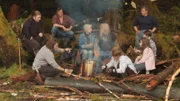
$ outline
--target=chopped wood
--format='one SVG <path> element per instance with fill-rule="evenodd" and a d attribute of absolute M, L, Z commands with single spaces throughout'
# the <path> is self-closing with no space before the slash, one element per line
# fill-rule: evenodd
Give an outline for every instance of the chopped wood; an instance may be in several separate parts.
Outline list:
<path fill-rule="evenodd" d="M 176 76 L 180 73 L 180 66 L 179 68 L 172 76 L 170 81 L 166 90 L 165 101 L 168 101 L 169 95 L 170 90 L 173 82 L 174 81 Z"/>

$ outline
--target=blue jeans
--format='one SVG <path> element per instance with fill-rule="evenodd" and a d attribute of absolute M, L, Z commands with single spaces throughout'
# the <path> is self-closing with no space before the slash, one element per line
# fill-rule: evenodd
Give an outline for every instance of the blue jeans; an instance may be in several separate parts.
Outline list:
<path fill-rule="evenodd" d="M 81 50 L 82 54 L 82 59 L 85 60 L 87 59 L 92 60 L 93 58 L 93 51 L 91 50 Z"/>
<path fill-rule="evenodd" d="M 134 64 L 134 66 L 136 69 L 136 71 L 141 71 L 146 69 L 145 63 L 140 63 L 142 64 Z"/>
<path fill-rule="evenodd" d="M 100 51 L 100 55 L 97 59 L 95 56 L 93 60 L 97 61 L 96 62 L 96 66 L 95 73 L 97 75 L 101 73 L 102 73 L 102 71 L 101 67 L 103 64 L 102 65 L 102 60 L 106 59 L 108 59 L 106 58 L 111 59 L 112 56 L 111 51 Z"/>
<path fill-rule="evenodd" d="M 141 39 L 143 37 L 144 33 L 145 30 L 140 30 L 140 31 L 137 35 L 136 33 L 135 40 L 135 47 L 138 48 L 141 46 L 139 44 Z"/>
<path fill-rule="evenodd" d="M 100 58 L 101 60 L 109 58 L 110 60 L 112 56 L 111 51 L 100 51 Z"/>
<path fill-rule="evenodd" d="M 51 30 L 51 33 L 55 34 L 55 36 L 60 37 L 65 37 L 72 38 L 74 34 L 74 32 L 72 31 L 68 31 L 64 32 L 66 31 L 62 31 L 57 27 L 53 26 Z"/>

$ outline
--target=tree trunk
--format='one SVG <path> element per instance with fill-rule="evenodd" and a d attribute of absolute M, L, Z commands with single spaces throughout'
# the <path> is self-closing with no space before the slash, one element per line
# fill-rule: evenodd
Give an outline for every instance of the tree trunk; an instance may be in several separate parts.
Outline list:
<path fill-rule="evenodd" d="M 64 86 L 70 86 L 78 89 L 82 91 L 86 91 L 94 93 L 105 93 L 108 91 L 105 91 L 102 87 L 98 86 L 95 82 L 88 80 L 77 79 L 69 78 L 48 78 L 46 79 L 44 84 L 46 85 L 57 86 L 59 85 Z M 146 94 L 147 96 L 147 94 L 158 98 L 163 98 L 165 94 L 166 90 L 166 87 L 164 86 L 158 86 L 157 89 L 151 90 L 153 91 L 147 91 L 145 88 L 144 90 L 145 86 L 146 85 L 142 85 L 132 84 L 128 83 L 127 86 L 129 86 L 133 91 L 138 92 L 142 94 Z M 125 86 L 122 88 L 120 87 L 115 84 L 104 82 L 102 82 L 103 85 L 111 91 L 115 93 L 132 93 L 131 91 L 127 89 L 122 89 L 126 86 L 122 85 L 123 86 Z M 173 87 L 171 91 L 171 93 L 169 97 L 172 98 L 180 99 L 180 89 L 178 88 Z"/>

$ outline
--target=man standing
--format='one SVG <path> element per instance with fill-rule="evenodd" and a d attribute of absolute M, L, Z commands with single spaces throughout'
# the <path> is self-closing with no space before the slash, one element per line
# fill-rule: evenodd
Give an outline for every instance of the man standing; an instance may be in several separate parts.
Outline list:
<path fill-rule="evenodd" d="M 37 53 L 41 46 L 43 46 L 45 43 L 46 39 L 41 31 L 39 23 L 41 19 L 41 14 L 40 12 L 36 10 L 36 12 L 35 10 L 32 14 L 32 17 L 28 18 L 24 24 L 23 27 L 22 32 L 22 36 L 21 38 L 23 43 L 23 47 L 28 51 L 30 52 L 33 51 L 35 55 Z"/>
<path fill-rule="evenodd" d="M 67 40 L 65 41 L 68 41 L 72 38 L 74 34 L 73 31 L 71 31 L 73 27 L 75 22 L 74 21 L 72 18 L 67 15 L 63 14 L 63 12 L 62 8 L 58 8 L 55 15 L 53 16 L 52 20 L 53 26 L 51 31 L 53 35 L 54 34 L 55 37 L 65 37 L 69 39 Z"/>
<path fill-rule="evenodd" d="M 134 29 L 136 33 L 135 42 L 135 47 L 138 48 L 139 48 L 139 42 L 141 39 L 143 35 L 145 30 L 149 30 L 150 32 L 154 33 L 157 28 L 159 25 L 157 21 L 151 16 L 148 15 L 148 8 L 146 6 L 142 6 L 141 9 L 141 15 L 136 17 L 136 19 L 134 23 Z"/>

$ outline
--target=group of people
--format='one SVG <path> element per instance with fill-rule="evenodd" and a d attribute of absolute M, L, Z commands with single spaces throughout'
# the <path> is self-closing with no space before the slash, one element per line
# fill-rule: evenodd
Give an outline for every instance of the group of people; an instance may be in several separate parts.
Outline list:
<path fill-rule="evenodd" d="M 72 38 L 74 34 L 71 30 L 74 25 L 74 20 L 70 17 L 64 14 L 63 15 L 63 10 L 60 8 L 58 8 L 55 15 L 53 16 L 52 20 L 52 24 L 53 26 L 51 31 L 52 35 L 50 38 L 46 38 L 42 31 L 40 27 L 41 13 L 38 11 L 37 10 L 32 13 L 25 22 L 23 26 L 22 33 L 20 37 L 20 40 L 21 38 L 23 48 L 29 52 L 34 54 L 35 56 L 34 63 L 33 61 L 32 69 L 39 72 L 40 73 L 42 77 L 53 77 L 60 73 L 58 72 L 61 71 L 65 71 L 63 72 L 68 73 L 71 72 L 67 69 L 65 69 L 58 65 L 59 64 L 55 61 L 54 54 L 55 52 L 59 52 L 61 53 L 65 52 L 65 51 L 69 53 L 73 49 L 65 47 L 63 48 L 59 48 L 58 42 L 55 37 L 65 37 L 69 39 L 69 40 L 72 39 Z"/>
<path fill-rule="evenodd" d="M 136 74 L 142 70 L 146 70 L 147 75 L 150 71 L 155 69 L 155 60 L 156 54 L 157 48 L 156 50 L 156 45 L 152 38 L 154 32 L 158 26 L 158 24 L 154 18 L 148 15 L 148 9 L 145 5 L 141 9 L 141 16 L 137 17 L 134 23 L 134 30 L 136 31 L 135 46 L 135 52 L 140 55 L 136 59 L 134 63 L 131 60 L 125 53 L 127 52 L 122 49 L 115 44 L 116 36 L 111 32 L 110 27 L 107 23 L 100 24 L 99 29 L 99 34 L 92 33 L 92 24 L 85 24 L 83 27 L 84 32 L 80 34 L 79 41 L 79 48 L 81 52 L 82 58 L 84 60 L 91 60 L 96 61 L 97 65 L 94 71 L 96 76 L 104 71 L 111 74 L 112 73 L 123 74 L 127 73 L 129 75 Z M 32 15 L 32 17 L 27 20 L 24 24 L 22 33 L 22 37 L 21 39 L 26 49 L 33 52 L 35 54 L 35 58 L 32 66 L 33 70 L 39 70 L 40 74 L 46 77 L 53 77 L 57 75 L 59 71 L 63 71 L 66 73 L 70 73 L 68 69 L 65 69 L 58 65 L 54 58 L 54 52 L 71 52 L 71 48 L 63 47 L 65 48 L 59 48 L 58 42 L 56 39 L 57 37 L 64 38 L 64 37 L 70 40 L 72 39 L 74 34 L 72 30 L 75 22 L 72 18 L 64 14 L 62 8 L 58 8 L 55 14 L 52 19 L 52 24 L 53 26 L 51 31 L 52 33 L 52 38 L 46 39 L 40 28 L 39 23 L 41 19 L 41 14 L 39 11 L 35 11 Z M 102 62 L 107 59 L 111 60 L 107 63 Z"/>
<path fill-rule="evenodd" d="M 105 23 L 100 24 L 100 27 L 99 34 L 96 35 L 92 33 L 92 25 L 90 24 L 85 24 L 83 28 L 84 32 L 80 35 L 79 42 L 80 49 L 82 54 L 82 59 L 85 60 L 87 59 L 96 61 L 97 65 L 95 69 L 95 75 L 101 74 L 103 70 L 104 71 L 111 74 L 113 73 L 122 74 L 126 74 L 130 75 L 139 73 L 140 71 L 145 70 L 148 75 L 152 69 L 153 71 L 156 67 L 155 66 L 156 52 L 157 50 L 155 42 L 153 40 L 153 33 L 156 29 L 158 27 L 158 23 L 157 22 L 153 17 L 148 15 L 148 8 L 144 5 L 141 9 L 141 15 L 137 17 L 134 23 L 134 29 L 136 32 L 135 42 L 135 46 L 134 51 L 139 55 L 136 59 L 134 63 L 131 60 L 126 54 L 125 55 L 126 51 L 120 47 L 115 45 L 115 41 L 116 39 L 115 34 L 111 33 L 109 25 Z M 102 62 L 106 59 L 107 59 L 111 60 L 107 63 Z"/>

